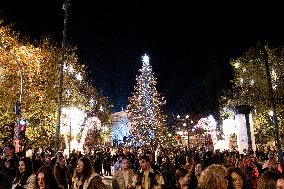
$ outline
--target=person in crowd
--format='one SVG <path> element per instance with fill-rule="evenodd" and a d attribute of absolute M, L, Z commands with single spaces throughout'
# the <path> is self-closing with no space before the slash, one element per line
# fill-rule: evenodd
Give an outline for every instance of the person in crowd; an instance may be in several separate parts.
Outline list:
<path fill-rule="evenodd" d="M 77 166 L 72 179 L 72 183 L 73 189 L 106 189 L 106 187 L 104 183 L 102 182 L 102 178 L 98 174 L 94 172 L 90 159 L 84 156 L 78 160 Z"/>
<path fill-rule="evenodd" d="M 193 173 L 192 173 L 190 178 L 189 181 L 189 188 L 195 189 L 196 187 L 197 189 L 198 181 L 198 180 L 203 169 L 203 164 L 201 163 L 197 163 L 194 168 Z"/>
<path fill-rule="evenodd" d="M 107 176 L 112 176 L 111 173 L 111 166 L 113 161 L 111 155 L 109 151 L 108 151 L 106 152 L 105 152 L 103 161 L 102 164 L 103 162 L 104 175 Z"/>
<path fill-rule="evenodd" d="M 59 189 L 58 185 L 54 175 L 53 169 L 52 167 L 48 165 L 45 165 L 40 168 L 39 169 L 36 174 L 36 188 L 39 189 Z"/>
<path fill-rule="evenodd" d="M 161 166 L 163 157 L 162 156 L 163 149 L 161 145 L 159 143 L 154 153 L 154 158 L 155 156 L 154 161 L 156 165 L 160 167 Z"/>
<path fill-rule="evenodd" d="M 198 181 L 198 188 L 201 189 L 227 189 L 228 183 L 228 181 L 226 175 L 226 167 L 222 165 L 218 164 L 211 164 L 202 171 L 200 177 Z"/>
<path fill-rule="evenodd" d="M 129 160 L 131 165 L 133 166 L 135 161 L 135 157 L 133 153 L 131 152 L 130 147 L 126 146 L 128 147 L 124 147 L 122 151 L 122 155 L 123 157 L 128 159 Z"/>
<path fill-rule="evenodd" d="M 205 159 L 203 161 L 204 167 L 207 167 L 212 164 L 216 164 L 215 163 L 214 153 L 211 151 L 206 151 L 203 159 Z"/>
<path fill-rule="evenodd" d="M 62 152 L 57 152 L 56 162 L 54 168 L 54 173 L 57 183 L 59 187 L 59 188 L 64 189 L 68 189 L 69 178 L 69 174 L 68 169 L 66 165 L 66 161 L 64 156 Z"/>
<path fill-rule="evenodd" d="M 151 150 L 147 150 L 143 156 L 147 156 L 150 162 L 150 167 L 155 170 L 160 171 L 161 171 L 159 166 L 155 163 L 154 156 L 154 155 Z"/>
<path fill-rule="evenodd" d="M 69 176 L 69 184 L 68 182 L 69 188 L 71 188 L 72 184 L 72 179 L 70 178 L 72 178 L 77 165 L 77 159 L 75 155 L 72 155 L 68 160 L 68 165 L 67 165 Z"/>
<path fill-rule="evenodd" d="M 284 177 L 282 174 L 277 180 L 277 187 L 275 188 L 280 189 L 284 189 Z"/>
<path fill-rule="evenodd" d="M 41 167 L 46 164 L 46 153 L 45 152 L 41 152 L 38 159 L 35 159 L 34 163 L 34 167 L 32 168 L 34 168 L 34 172 L 36 173 L 40 167 Z"/>
<path fill-rule="evenodd" d="M 95 172 L 102 176 L 103 175 L 102 171 L 103 155 L 101 151 L 97 151 L 94 155 L 93 165 Z"/>
<path fill-rule="evenodd" d="M 50 165 L 53 169 L 54 165 L 52 162 L 53 156 L 51 152 L 46 152 L 45 155 L 46 153 L 45 160 L 45 164 L 48 165 Z"/>
<path fill-rule="evenodd" d="M 12 183 L 16 175 L 18 168 L 19 159 L 18 158 L 15 154 L 15 146 L 10 144 L 9 144 L 4 147 L 5 158 L 2 160 L 1 167 L 1 172 L 3 181 L 2 182 L 2 187 L 5 189 L 9 189 L 12 187 Z"/>
<path fill-rule="evenodd" d="M 19 165 L 17 173 L 15 178 L 12 183 L 12 189 L 34 189 L 36 186 L 36 176 L 33 172 L 32 164 L 32 160 L 28 157 L 24 157 L 19 160 Z"/>
<path fill-rule="evenodd" d="M 177 169 L 175 176 L 176 174 L 176 185 L 177 189 L 189 189 L 189 185 L 190 177 L 192 173 L 190 173 L 187 169 L 180 167 L 182 168 Z"/>
<path fill-rule="evenodd" d="M 112 181 L 112 185 L 113 189 L 131 189 L 132 186 L 131 185 L 133 181 L 134 180 L 132 180 L 134 176 L 134 172 L 131 168 L 130 163 L 128 159 L 122 159 L 121 162 L 121 168 L 115 173 L 113 178 Z"/>
<path fill-rule="evenodd" d="M 175 167 L 171 161 L 169 156 L 167 155 L 165 155 L 163 159 L 163 161 L 161 165 L 161 172 L 163 176 L 165 183 L 165 187 L 163 188 L 168 188 L 175 189 L 176 183 L 175 178 L 176 180 L 175 174 L 176 170 Z"/>
<path fill-rule="evenodd" d="M 278 168 L 278 164 L 276 155 L 273 153 L 269 153 L 268 158 L 269 159 L 265 161 L 263 165 L 263 170 L 265 170 L 266 172 L 266 170 L 278 172 L 279 176 L 281 174 Z"/>
<path fill-rule="evenodd" d="M 277 185 L 277 180 L 279 177 L 279 175 L 274 171 L 270 171 L 269 170 L 265 171 L 258 179 L 257 184 L 257 189 L 275 189 Z"/>
<path fill-rule="evenodd" d="M 165 183 L 162 175 L 159 171 L 151 168 L 151 164 L 149 156 L 144 155 L 142 156 L 141 156 L 139 161 L 141 169 L 135 175 L 133 179 L 132 187 L 135 189 L 147 188 L 149 189 L 153 188 L 158 189 L 162 189 Z"/>
<path fill-rule="evenodd" d="M 184 165 L 183 164 L 183 168 L 188 169 L 194 169 L 195 165 L 195 161 L 194 161 L 193 157 L 192 157 L 189 155 L 186 156 L 186 161 Z"/>
<path fill-rule="evenodd" d="M 123 157 L 121 156 L 119 156 L 118 159 L 114 164 L 114 173 L 118 172 L 118 171 L 120 168 L 121 163 L 123 159 Z"/>
<path fill-rule="evenodd" d="M 257 168 L 255 164 L 252 160 L 252 156 L 250 155 L 245 155 L 243 158 L 243 169 L 245 173 L 246 177 L 245 181 L 246 185 L 245 187 L 248 189 L 255 189 L 257 185 L 257 181 L 259 174 Z"/>
<path fill-rule="evenodd" d="M 245 181 L 246 177 L 244 172 L 242 168 L 232 166 L 227 168 L 228 187 L 228 189 L 240 189 L 249 188 L 244 186 L 246 186 Z"/>
<path fill-rule="evenodd" d="M 176 174 L 176 180 L 177 184 L 176 184 L 178 189 L 185 189 L 190 188 L 189 185 L 190 182 L 194 171 L 195 165 L 194 159 L 191 156 L 187 155 L 186 158 L 186 163 L 181 168 L 177 169 Z"/>

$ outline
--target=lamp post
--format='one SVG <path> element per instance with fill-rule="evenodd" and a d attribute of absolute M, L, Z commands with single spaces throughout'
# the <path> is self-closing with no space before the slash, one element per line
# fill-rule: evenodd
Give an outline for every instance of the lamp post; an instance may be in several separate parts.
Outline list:
<path fill-rule="evenodd" d="M 178 120 L 183 121 L 183 124 L 182 124 L 185 129 L 186 127 L 187 133 L 187 146 L 189 149 L 190 141 L 190 135 L 192 127 L 192 125 L 193 121 L 189 119 L 191 118 L 189 117 L 191 116 L 187 115 L 183 118 L 182 119 L 180 115 L 177 115 L 177 119 L 180 119 Z"/>
<path fill-rule="evenodd" d="M 64 22 L 63 39 L 62 44 L 61 59 L 60 68 L 59 83 L 58 98 L 57 117 L 57 121 L 55 139 L 55 150 L 57 151 L 59 150 L 60 142 L 60 133 L 61 111 L 62 101 L 63 83 L 63 68 L 65 60 L 66 36 L 67 24 L 68 8 L 70 0 L 65 0 L 65 1 L 62 8 L 65 12 Z"/>
<path fill-rule="evenodd" d="M 15 137 L 15 151 L 18 152 L 20 151 L 19 137 L 19 133 L 18 126 L 20 122 L 21 118 L 22 108 L 21 109 L 23 97 L 23 71 L 22 66 L 17 59 L 17 57 L 15 60 L 19 68 L 20 72 L 20 88 L 19 105 L 18 110 L 19 110 L 18 114 L 18 118 L 15 130 L 14 129 L 15 133 L 14 135 Z"/>

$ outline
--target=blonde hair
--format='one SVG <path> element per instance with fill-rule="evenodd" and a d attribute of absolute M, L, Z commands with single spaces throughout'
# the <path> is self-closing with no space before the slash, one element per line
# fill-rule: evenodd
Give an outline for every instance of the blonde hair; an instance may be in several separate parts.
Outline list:
<path fill-rule="evenodd" d="M 207 167 L 202 171 L 198 181 L 198 188 L 203 189 L 220 189 L 220 188 L 222 184 L 222 179 L 226 179 L 226 167 L 222 166 L 224 165 L 217 164 L 213 164 Z"/>

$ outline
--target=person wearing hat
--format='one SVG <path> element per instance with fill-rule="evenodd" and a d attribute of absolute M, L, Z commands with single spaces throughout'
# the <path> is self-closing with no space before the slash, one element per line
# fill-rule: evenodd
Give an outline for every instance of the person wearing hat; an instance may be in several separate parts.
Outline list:
<path fill-rule="evenodd" d="M 140 166 L 140 170 L 135 175 L 133 179 L 132 187 L 135 189 L 162 189 L 165 183 L 162 174 L 157 170 L 155 170 L 151 168 L 150 159 L 148 156 L 142 156 L 139 161 Z"/>

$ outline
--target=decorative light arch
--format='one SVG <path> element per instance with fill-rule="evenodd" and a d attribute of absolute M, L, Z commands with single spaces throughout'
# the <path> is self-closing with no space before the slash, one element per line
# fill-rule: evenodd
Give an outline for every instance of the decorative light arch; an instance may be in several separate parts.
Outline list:
<path fill-rule="evenodd" d="M 94 125 L 97 130 L 101 130 L 102 129 L 101 122 L 98 118 L 98 117 L 93 116 L 95 117 L 90 117 L 86 120 L 83 132 L 82 131 L 82 135 L 78 146 L 78 150 L 82 151 L 83 150 L 83 146 L 85 142 L 85 140 L 87 136 L 87 134 L 90 128 L 91 129 Z"/>
<path fill-rule="evenodd" d="M 214 146 L 215 148 L 215 146 L 218 141 L 217 135 L 216 132 L 216 122 L 213 116 L 211 115 L 206 118 L 201 118 L 198 122 L 196 126 L 198 128 L 202 128 L 208 132 L 211 136 L 212 141 Z"/>

